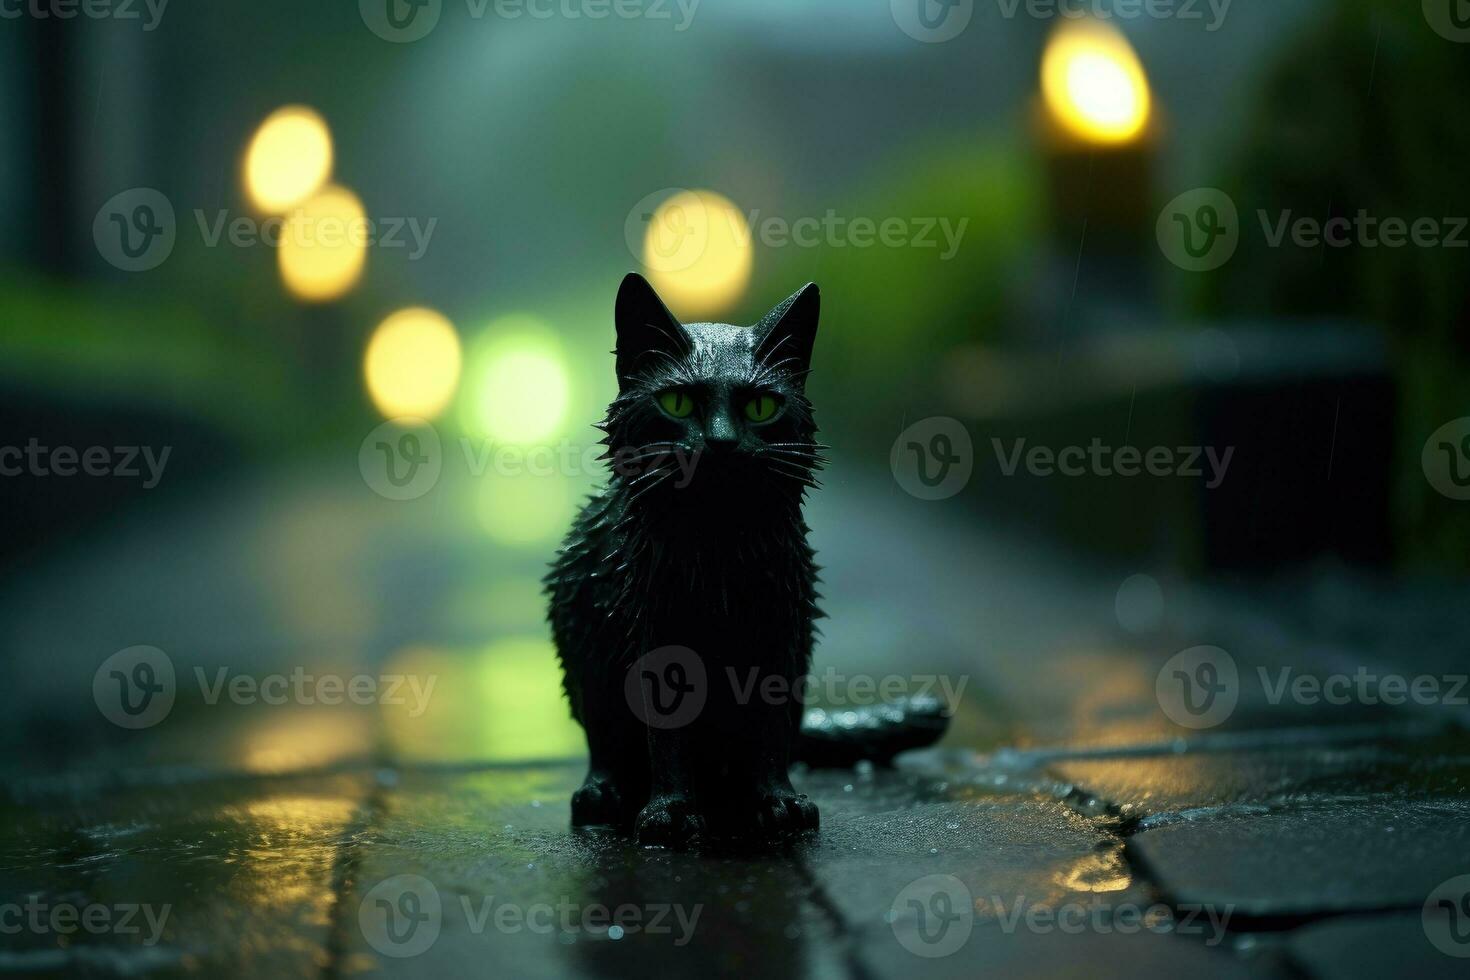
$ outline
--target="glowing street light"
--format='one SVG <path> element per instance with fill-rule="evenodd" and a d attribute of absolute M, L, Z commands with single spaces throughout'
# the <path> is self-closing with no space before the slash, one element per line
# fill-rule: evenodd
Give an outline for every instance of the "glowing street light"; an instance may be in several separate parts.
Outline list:
<path fill-rule="evenodd" d="M 1041 65 L 1042 95 L 1052 118 L 1067 132 L 1086 143 L 1117 145 L 1132 142 L 1144 132 L 1150 122 L 1152 102 L 1146 74 L 1133 48 L 1116 27 L 1098 20 L 1062 21 L 1049 38 Z"/>
<path fill-rule="evenodd" d="M 467 431 L 505 444 L 526 445 L 550 438 L 560 431 L 568 412 L 571 386 L 565 359 L 551 331 L 536 318 L 514 314 L 492 322 L 472 347 L 467 361 L 466 384 L 461 400 L 461 421 Z"/>
<path fill-rule="evenodd" d="M 387 418 L 408 416 L 432 420 L 443 409 L 455 392 L 461 370 L 461 355 L 459 339 L 452 324 L 441 314 L 427 308 L 408 308 L 393 313 L 376 328 L 368 344 L 364 358 L 364 376 L 368 391 L 376 407 Z"/>
<path fill-rule="evenodd" d="M 312 195 L 327 181 L 332 172 L 334 151 L 330 132 L 323 118 L 310 107 L 294 105 L 280 108 L 267 117 L 256 130 L 247 149 L 244 164 L 245 189 L 254 206 L 266 214 L 279 214 Z"/>
<path fill-rule="evenodd" d="M 365 211 L 361 202 L 353 192 L 342 187 L 328 186 L 292 210 L 285 220 L 277 251 L 280 273 L 287 290 L 297 298 L 310 302 L 324 302 L 336 299 L 348 292 L 360 279 L 365 265 L 369 233 Z"/>
<path fill-rule="evenodd" d="M 644 238 L 642 259 L 650 281 L 676 314 L 689 320 L 720 313 L 741 296 L 749 284 L 753 262 L 751 233 L 744 216 L 730 199 L 707 190 L 681 190 L 662 202 L 650 216 Z"/>

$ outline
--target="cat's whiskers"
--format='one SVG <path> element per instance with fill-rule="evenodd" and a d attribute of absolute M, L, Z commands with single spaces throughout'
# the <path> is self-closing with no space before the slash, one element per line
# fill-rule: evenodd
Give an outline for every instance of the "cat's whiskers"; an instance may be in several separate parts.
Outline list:
<path fill-rule="evenodd" d="M 829 449 L 830 447 L 824 444 L 813 442 L 789 441 L 791 442 L 768 442 L 763 444 L 767 448 L 786 448 L 793 447 L 813 450 L 819 452 Z"/>
<path fill-rule="evenodd" d="M 768 448 L 765 454 L 784 461 L 798 464 L 810 469 L 819 469 L 823 467 L 826 461 L 826 457 L 817 452 L 782 448 Z"/>
<path fill-rule="evenodd" d="M 817 490 L 820 485 L 809 470 L 789 461 L 778 458 L 768 458 L 767 462 L 774 474 Z"/>

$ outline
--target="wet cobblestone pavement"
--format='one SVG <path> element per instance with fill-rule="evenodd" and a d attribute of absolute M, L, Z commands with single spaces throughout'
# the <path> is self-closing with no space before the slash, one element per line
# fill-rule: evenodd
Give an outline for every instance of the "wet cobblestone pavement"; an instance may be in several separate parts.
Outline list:
<path fill-rule="evenodd" d="M 1408 657 L 1349 623 L 1314 619 L 1311 598 L 1275 588 L 1225 590 L 1149 568 L 1099 569 L 1019 543 L 1003 529 L 979 530 L 839 475 L 814 515 L 830 610 L 817 671 L 963 680 L 952 730 L 939 748 L 902 756 L 896 768 L 798 771 L 795 782 L 821 806 L 822 833 L 771 852 L 639 850 L 617 836 L 568 830 L 568 797 L 582 777 L 580 733 L 566 720 L 534 590 L 546 548 L 487 556 L 426 508 L 397 508 L 320 480 L 295 514 L 252 511 L 250 487 L 162 531 L 143 522 L 82 561 L 59 559 L 5 591 L 2 639 L 11 650 L 52 650 L 46 672 L 24 672 L 3 700 L 17 737 L 48 731 L 45 752 L 7 753 L 0 868 L 0 972 L 28 975 L 457 976 L 985 976 L 1464 976 L 1469 940 L 1470 822 L 1470 742 L 1458 704 L 1336 704 L 1274 694 L 1280 667 L 1319 678 L 1358 671 L 1445 676 L 1463 663 L 1463 612 L 1446 605 Z M 137 643 L 165 650 L 177 674 L 177 703 L 160 723 L 132 732 L 107 723 L 93 697 L 93 676 L 109 654 Z M 281 704 L 206 695 L 237 676 L 259 679 L 300 669 L 316 674 L 435 677 L 435 686 L 394 704 Z M 1159 672 L 1175 653 L 1203 644 L 1230 650 L 1239 677 L 1234 710 L 1209 728 L 1181 727 L 1161 706 Z M 1142 573 L 1161 583 L 1157 614 L 1126 609 L 1120 583 Z M 340 583 L 303 597 L 292 582 Z"/>

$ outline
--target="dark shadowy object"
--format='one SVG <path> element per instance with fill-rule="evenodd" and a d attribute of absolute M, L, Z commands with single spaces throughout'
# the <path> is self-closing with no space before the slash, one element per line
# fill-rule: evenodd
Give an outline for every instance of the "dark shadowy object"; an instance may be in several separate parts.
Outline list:
<path fill-rule="evenodd" d="M 571 801 L 573 824 L 633 827 L 640 842 L 680 846 L 699 835 L 770 838 L 817 829 L 817 807 L 792 788 L 787 769 L 807 746 L 817 761 L 846 764 L 931 742 L 943 731 L 942 717 L 922 704 L 842 715 L 843 723 L 817 724 L 808 739 L 799 739 L 804 708 L 797 694 L 810 665 L 817 608 L 816 569 L 801 508 L 823 460 L 805 384 L 818 323 L 819 295 L 815 284 L 800 289 L 750 329 L 715 323 L 679 324 L 644 279 L 632 273 L 623 280 L 616 303 L 618 393 L 602 425 L 612 470 L 608 485 L 580 513 L 547 579 L 551 621 L 573 716 L 587 732 L 590 760 L 588 777 Z"/>

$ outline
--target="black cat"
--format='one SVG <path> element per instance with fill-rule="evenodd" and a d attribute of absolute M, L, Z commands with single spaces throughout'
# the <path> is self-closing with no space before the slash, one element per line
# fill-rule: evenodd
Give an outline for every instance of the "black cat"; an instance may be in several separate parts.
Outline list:
<path fill-rule="evenodd" d="M 617 395 L 601 425 L 612 471 L 608 485 L 579 514 L 547 579 L 551 621 L 573 716 L 586 730 L 590 757 L 589 775 L 572 800 L 572 824 L 634 827 L 639 842 L 679 846 L 698 835 L 774 837 L 818 828 L 818 809 L 788 781 L 794 754 L 819 763 L 849 764 L 863 757 L 880 757 L 936 739 L 945 724 L 936 704 L 908 705 L 842 714 L 844 722 L 801 732 L 800 682 L 810 667 L 817 606 L 817 571 L 802 514 L 803 499 L 823 461 L 805 385 L 818 324 L 819 289 L 806 285 L 751 328 L 711 323 L 679 324 L 641 276 L 628 274 L 615 302 Z"/>

